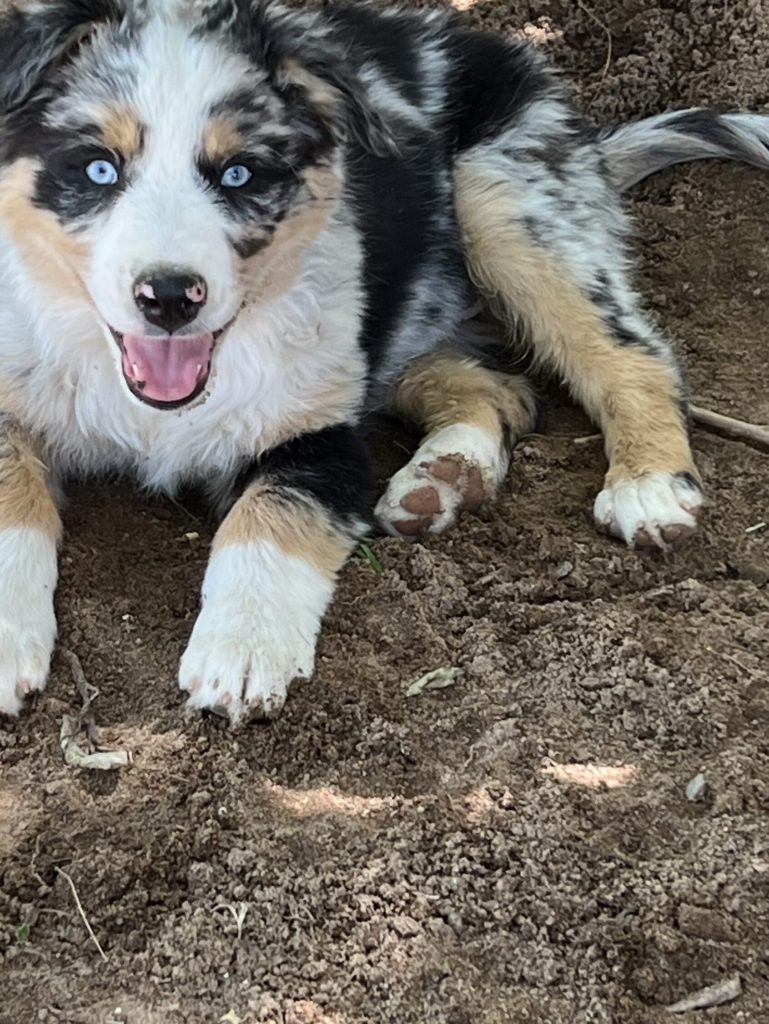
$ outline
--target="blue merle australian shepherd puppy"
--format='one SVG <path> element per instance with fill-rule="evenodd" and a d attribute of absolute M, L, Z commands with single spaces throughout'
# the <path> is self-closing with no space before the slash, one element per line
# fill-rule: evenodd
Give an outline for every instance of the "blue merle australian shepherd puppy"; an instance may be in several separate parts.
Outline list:
<path fill-rule="evenodd" d="M 557 373 L 603 431 L 609 471 L 593 508 L 597 525 L 630 544 L 667 547 L 694 530 L 704 496 L 688 443 L 684 389 L 671 349 L 645 315 L 628 279 L 627 224 L 618 199 L 621 190 L 661 167 L 684 160 L 725 156 L 767 167 L 768 118 L 687 110 L 597 134 L 585 127 L 543 56 L 526 44 L 469 31 L 454 16 L 355 4 L 300 12 L 256 0 L 5 0 L 0 18 L 0 713 L 17 714 L 25 696 L 44 687 L 56 631 L 53 602 L 61 527 L 56 497 L 60 479 L 99 471 L 129 471 L 142 485 L 171 493 L 185 483 L 205 487 L 223 512 L 203 585 L 201 610 L 182 660 L 178 680 L 192 707 L 224 710 L 233 723 L 280 708 L 292 677 L 311 675 L 317 634 L 340 568 L 369 525 L 370 472 L 359 424 L 377 406 L 408 418 L 424 437 L 414 457 L 390 482 L 374 513 L 386 532 L 408 538 L 447 529 L 463 510 L 491 497 L 506 474 L 513 444 L 532 424 L 536 402 L 526 381 L 486 366 L 463 348 L 462 319 L 479 300 L 527 342 L 537 363 Z"/>

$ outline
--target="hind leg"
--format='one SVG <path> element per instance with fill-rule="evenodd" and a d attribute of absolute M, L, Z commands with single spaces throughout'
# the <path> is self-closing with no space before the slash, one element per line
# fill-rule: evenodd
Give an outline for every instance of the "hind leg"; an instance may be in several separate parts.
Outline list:
<path fill-rule="evenodd" d="M 463 157 L 455 173 L 456 204 L 470 272 L 499 315 L 526 328 L 536 360 L 555 370 L 603 431 L 609 468 L 593 509 L 597 524 L 633 545 L 666 547 L 694 530 L 703 498 L 688 439 L 685 398 L 673 352 L 640 312 L 638 300 L 627 283 L 623 214 L 594 153 L 587 146 L 575 151 L 559 166 L 557 174 L 529 154 L 486 149 Z"/>
<path fill-rule="evenodd" d="M 493 496 L 508 470 L 512 447 L 519 436 L 533 428 L 536 418 L 536 401 L 526 379 L 486 369 L 472 359 L 441 351 L 413 361 L 393 388 L 390 400 L 392 410 L 424 431 L 424 439 L 409 463 L 393 476 L 376 509 L 376 517 L 387 533 L 411 539 L 426 533 L 440 533 L 452 525 L 461 511 L 475 508 Z"/>

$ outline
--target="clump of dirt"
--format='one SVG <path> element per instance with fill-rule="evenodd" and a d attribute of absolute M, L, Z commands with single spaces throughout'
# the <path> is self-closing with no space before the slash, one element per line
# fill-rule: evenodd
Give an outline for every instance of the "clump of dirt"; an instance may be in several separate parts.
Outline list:
<path fill-rule="evenodd" d="M 185 719 L 173 677 L 192 624 L 212 526 L 199 510 L 141 497 L 127 485 L 74 488 L 68 510 L 58 605 L 62 644 L 76 652 L 99 695 L 95 707 L 106 740 L 135 752 L 131 769 L 97 774 L 65 769 L 57 743 L 61 717 L 80 706 L 68 666 L 57 658 L 49 688 L 32 712 L 0 729 L 0 1022 L 78 1024 L 243 1021 L 281 1024 L 663 1022 L 667 1003 L 738 972 L 744 993 L 711 1018 L 753 1024 L 769 1018 L 769 688 L 769 528 L 751 529 L 769 519 L 768 454 L 697 431 L 694 443 L 713 503 L 699 537 L 671 557 L 631 553 L 594 533 L 589 509 L 604 469 L 599 441 L 574 442 L 592 430 L 579 414 L 555 399 L 543 434 L 522 443 L 502 498 L 447 536 L 409 547 L 389 539 L 372 542 L 383 571 L 358 558 L 350 563 L 324 630 L 315 680 L 296 689 L 279 721 L 231 735 L 217 719 Z M 765 301 L 769 291 L 767 178 L 742 168 L 709 166 L 665 173 L 636 191 L 641 288 L 680 348 L 698 403 L 757 422 L 769 422 Z M 756 107 L 766 104 L 769 13 L 765 4 L 582 2 L 487 1 L 468 11 L 476 24 L 541 39 L 575 77 L 582 105 L 610 121 L 696 101 Z M 407 685 L 440 666 L 462 669 L 453 686 L 406 698 Z M 90 940 L 66 879 L 69 874 L 107 961 Z M 687 800 L 686 785 L 700 772 L 707 782 L 699 800 Z"/>

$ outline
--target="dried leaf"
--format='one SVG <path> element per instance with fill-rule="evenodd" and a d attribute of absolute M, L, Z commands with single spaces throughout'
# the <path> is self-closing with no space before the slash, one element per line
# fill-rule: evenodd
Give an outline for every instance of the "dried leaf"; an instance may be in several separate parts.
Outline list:
<path fill-rule="evenodd" d="M 60 744 L 66 764 L 73 767 L 97 770 L 108 770 L 128 766 L 131 762 L 131 755 L 129 751 L 114 751 L 104 750 L 88 753 L 81 748 L 76 740 L 80 730 L 80 724 L 79 720 L 64 714 L 60 732 Z"/>
<path fill-rule="evenodd" d="M 682 1013 L 699 1009 L 705 1009 L 726 1004 L 737 999 L 742 994 L 742 986 L 740 976 L 735 975 L 716 984 L 697 991 L 677 1002 L 666 1007 L 667 1011 L 671 1013 Z"/>
<path fill-rule="evenodd" d="M 412 683 L 408 688 L 406 692 L 406 697 L 412 697 L 417 696 L 428 690 L 436 690 L 445 688 L 454 685 L 461 673 L 461 669 L 444 667 L 429 672 Z"/>
<path fill-rule="evenodd" d="M 221 1018 L 219 1024 L 242 1024 L 242 1019 L 238 1016 L 234 1010 L 231 1010 Z"/>

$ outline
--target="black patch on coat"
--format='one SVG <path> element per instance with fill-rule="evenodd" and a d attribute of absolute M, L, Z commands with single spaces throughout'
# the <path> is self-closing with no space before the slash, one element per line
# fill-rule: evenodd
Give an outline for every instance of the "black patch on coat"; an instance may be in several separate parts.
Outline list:
<path fill-rule="evenodd" d="M 370 520 L 374 489 L 374 475 L 368 450 L 355 426 L 348 424 L 340 424 L 312 433 L 304 434 L 274 449 L 252 463 L 239 474 L 233 487 L 232 500 L 236 500 L 250 484 L 258 480 L 280 489 L 289 489 L 302 492 L 320 505 L 343 526 L 352 526 L 354 520 Z M 297 500 L 288 494 L 288 500 Z"/>
<path fill-rule="evenodd" d="M 452 33 L 449 45 L 452 67 L 449 77 L 450 90 L 447 102 L 451 112 L 456 150 L 461 152 L 492 139 L 511 126 L 517 115 L 531 103 L 553 92 L 554 82 L 552 72 L 542 67 L 536 59 L 530 44 L 511 42 L 490 34 L 461 30 Z"/>

